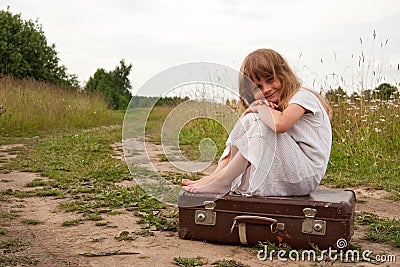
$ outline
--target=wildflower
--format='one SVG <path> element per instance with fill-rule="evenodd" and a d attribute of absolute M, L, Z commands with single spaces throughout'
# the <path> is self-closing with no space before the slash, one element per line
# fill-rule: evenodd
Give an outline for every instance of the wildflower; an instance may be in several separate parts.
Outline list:
<path fill-rule="evenodd" d="M 385 119 L 381 118 L 380 120 L 381 122 L 385 122 Z"/>
<path fill-rule="evenodd" d="M 346 141 L 346 139 L 344 137 L 342 140 L 342 143 L 345 143 Z"/>
<path fill-rule="evenodd" d="M 381 129 L 377 128 L 375 128 L 375 132 L 377 133 L 381 132 Z"/>

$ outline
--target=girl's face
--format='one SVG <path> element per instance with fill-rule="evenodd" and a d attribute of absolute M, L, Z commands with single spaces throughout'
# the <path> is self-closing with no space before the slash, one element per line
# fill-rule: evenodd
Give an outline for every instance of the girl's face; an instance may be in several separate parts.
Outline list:
<path fill-rule="evenodd" d="M 272 77 L 268 78 L 264 77 L 260 77 L 260 79 L 255 78 L 253 81 L 256 85 L 257 86 L 253 92 L 254 97 L 256 100 L 260 100 L 265 99 L 276 104 L 277 104 L 280 98 L 282 86 L 281 82 L 277 79 L 275 79 Z"/>

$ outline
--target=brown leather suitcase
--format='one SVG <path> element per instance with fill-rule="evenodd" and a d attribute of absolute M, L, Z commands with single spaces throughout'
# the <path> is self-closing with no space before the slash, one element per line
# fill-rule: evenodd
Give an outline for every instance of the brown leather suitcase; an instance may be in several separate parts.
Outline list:
<path fill-rule="evenodd" d="M 179 214 L 179 224 L 178 233 L 181 238 L 213 242 L 254 245 L 268 242 L 278 246 L 285 244 L 291 248 L 298 249 L 316 248 L 321 249 L 348 249 L 353 232 L 354 223 L 355 193 L 350 190 L 337 190 L 319 189 L 306 196 L 294 197 L 248 197 L 231 194 L 218 198 L 210 194 L 195 194 L 181 191 L 178 198 Z M 194 207 L 193 203 L 197 203 Z"/>

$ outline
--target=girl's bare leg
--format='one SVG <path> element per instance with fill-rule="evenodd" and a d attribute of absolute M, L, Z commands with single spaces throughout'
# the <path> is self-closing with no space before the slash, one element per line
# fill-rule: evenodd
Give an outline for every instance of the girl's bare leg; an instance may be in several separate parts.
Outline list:
<path fill-rule="evenodd" d="M 217 176 L 206 184 L 205 185 L 195 184 L 191 186 L 184 186 L 183 189 L 190 192 L 195 193 L 225 193 L 229 192 L 233 180 L 237 177 L 244 172 L 248 165 L 248 161 L 240 153 L 236 153 L 234 157 L 230 160 L 224 171 L 223 171 L 221 176 Z"/>
<path fill-rule="evenodd" d="M 182 181 L 182 185 L 185 186 L 191 186 L 197 184 L 202 184 L 204 185 L 209 182 L 213 180 L 216 176 L 220 176 L 220 172 L 223 171 L 228 164 L 232 157 L 236 154 L 238 150 L 236 146 L 230 146 L 230 150 L 228 155 L 219 161 L 217 168 L 213 171 L 213 173 L 200 179 L 196 181 L 194 181 L 187 179 L 183 179 Z"/>
<path fill-rule="evenodd" d="M 222 176 L 225 171 L 228 164 L 226 164 L 224 168 L 221 168 L 218 172 L 214 171 L 211 175 L 207 176 L 204 177 L 197 181 L 192 181 L 192 183 L 188 185 L 188 187 L 192 187 L 197 186 L 195 187 L 202 186 L 203 186 L 212 182 Z"/>

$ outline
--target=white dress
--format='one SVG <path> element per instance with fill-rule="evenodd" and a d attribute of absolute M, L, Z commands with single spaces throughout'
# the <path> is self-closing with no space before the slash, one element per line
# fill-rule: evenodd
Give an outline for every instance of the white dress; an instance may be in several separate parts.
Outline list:
<path fill-rule="evenodd" d="M 257 113 L 249 113 L 239 120 L 230 134 L 226 143 L 226 148 L 221 158 L 227 157 L 231 145 L 236 146 L 241 154 L 252 164 L 232 182 L 231 191 L 248 196 L 254 195 L 259 196 L 290 196 L 307 195 L 316 188 L 325 174 L 331 149 L 332 135 L 329 117 L 317 97 L 311 92 L 302 88 L 290 99 L 289 104 L 295 103 L 303 107 L 310 112 L 304 114 L 292 128 L 284 133 L 276 133 L 262 123 Z"/>

